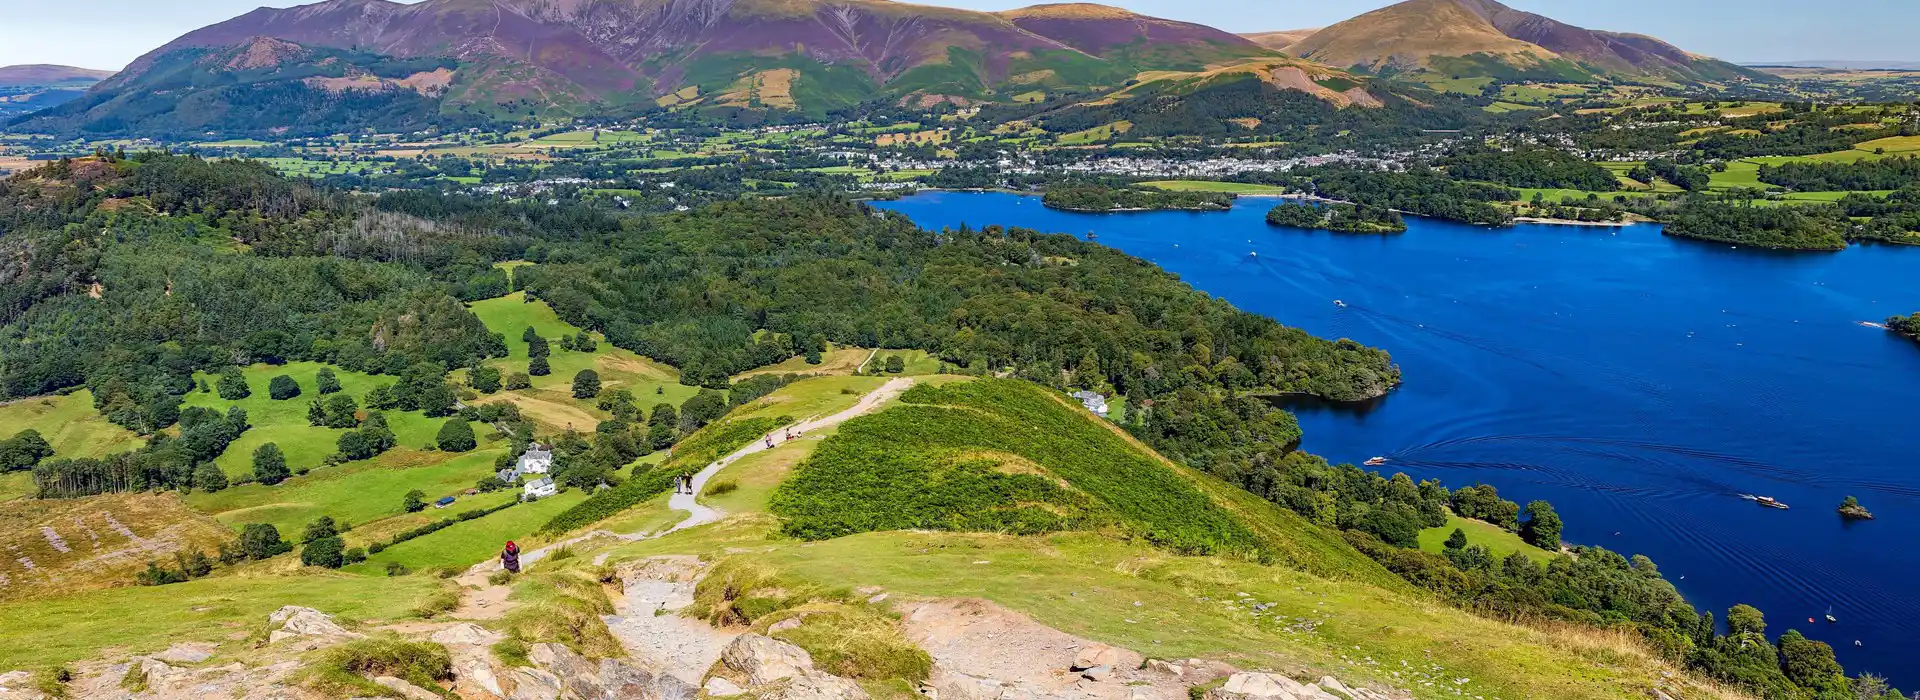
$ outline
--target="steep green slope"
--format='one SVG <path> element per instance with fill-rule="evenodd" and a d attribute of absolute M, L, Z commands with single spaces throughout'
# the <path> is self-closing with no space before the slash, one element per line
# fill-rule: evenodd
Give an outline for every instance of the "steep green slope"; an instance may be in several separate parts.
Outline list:
<path fill-rule="evenodd" d="M 784 532 L 805 540 L 831 539 L 862 532 L 923 529 L 1037 534 L 1073 530 L 1124 532 L 1175 551 L 1244 557 L 1398 588 L 1399 581 L 1334 535 L 1216 480 L 1200 478 L 1165 461 L 1124 434 L 1035 385 L 1015 380 L 982 379 L 939 386 L 919 385 L 902 397 L 900 406 L 849 422 L 800 465 L 772 497 L 771 511 L 785 520 Z"/>

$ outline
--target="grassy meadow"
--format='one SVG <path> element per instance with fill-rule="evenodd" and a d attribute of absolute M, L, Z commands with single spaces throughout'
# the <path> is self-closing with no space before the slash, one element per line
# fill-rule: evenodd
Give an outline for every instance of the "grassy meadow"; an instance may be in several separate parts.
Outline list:
<path fill-rule="evenodd" d="M 1490 523 L 1449 514 L 1448 522 L 1444 526 L 1423 530 L 1419 535 L 1419 549 L 1440 555 L 1444 550 L 1444 543 L 1455 529 L 1463 530 L 1470 545 L 1481 545 L 1487 547 L 1496 559 L 1503 559 L 1516 551 L 1543 563 L 1549 560 L 1553 554 L 1527 543 L 1517 535 Z"/>
<path fill-rule="evenodd" d="M 145 443 L 137 434 L 109 421 L 94 409 L 92 394 L 83 389 L 70 394 L 26 398 L 0 405 L 0 439 L 9 438 L 22 430 L 31 429 L 40 433 L 54 450 L 56 458 L 102 457 L 140 447 Z"/>

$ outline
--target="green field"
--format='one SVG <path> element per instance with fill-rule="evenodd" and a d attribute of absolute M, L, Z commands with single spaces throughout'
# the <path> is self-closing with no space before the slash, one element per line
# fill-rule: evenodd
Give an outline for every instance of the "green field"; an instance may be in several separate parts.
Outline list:
<path fill-rule="evenodd" d="M 339 616 L 343 621 L 390 620 L 408 617 L 425 601 L 441 593 L 448 583 L 429 576 L 390 578 L 304 571 L 297 576 L 246 572 L 161 587 L 125 587 L 75 593 L 59 597 L 10 602 L 0 608 L 0 668 L 38 668 L 89 658 L 109 648 L 123 653 L 154 653 L 180 641 L 219 642 L 228 656 L 249 645 L 233 641 L 259 633 L 269 614 L 286 605 L 308 606 Z"/>
<path fill-rule="evenodd" d="M 1542 109 L 1541 107 L 1517 103 L 1500 101 L 1502 102 L 1495 102 L 1482 108 L 1483 110 L 1491 113 L 1498 114 L 1527 111 L 1534 111 Z"/>
<path fill-rule="evenodd" d="M 522 540 L 556 514 L 585 500 L 587 495 L 584 491 L 572 490 L 553 497 L 512 507 L 500 512 L 458 524 L 399 544 L 373 555 L 364 563 L 348 567 L 344 571 L 372 575 L 384 575 L 388 562 L 396 562 L 416 571 L 431 567 L 450 566 L 464 569 L 497 555 L 508 540 Z M 447 509 L 428 508 L 426 521 L 452 517 L 463 511 L 492 506 L 508 498 L 517 497 L 517 489 L 493 499 L 463 499 Z"/>
<path fill-rule="evenodd" d="M 549 432 L 560 432 L 570 426 L 582 432 L 591 432 L 600 420 L 609 416 L 595 407 L 593 401 L 572 398 L 571 383 L 577 372 L 591 367 L 601 376 L 603 388 L 628 388 L 644 409 L 658 403 L 680 404 L 697 393 L 699 389 L 680 384 L 678 370 L 612 346 L 601 339 L 595 352 L 585 353 L 559 348 L 558 338 L 579 333 L 580 329 L 559 319 L 545 302 L 525 303 L 525 293 L 518 293 L 470 305 L 474 312 L 491 331 L 505 335 L 510 357 L 488 361 L 506 374 L 528 371 L 528 343 L 521 339 L 523 331 L 530 326 L 549 341 L 551 375 L 532 378 L 532 389 L 482 396 L 480 403 L 510 401 L 518 405 L 523 415 Z"/>
<path fill-rule="evenodd" d="M 95 410 L 91 393 L 85 389 L 70 394 L 27 398 L 0 405 L 0 439 L 9 438 L 22 430 L 34 429 L 54 448 L 57 458 L 102 457 L 140 447 L 143 441 L 136 434 L 109 421 Z"/>
<path fill-rule="evenodd" d="M 588 147 L 642 143 L 652 141 L 648 135 L 636 132 L 611 130 L 607 131 L 581 130 L 551 135 L 531 141 L 531 145 L 545 147 Z"/>
<path fill-rule="evenodd" d="M 1168 191 L 1178 191 L 1221 192 L 1239 195 L 1278 195 L 1286 193 L 1286 188 L 1280 186 L 1224 182 L 1185 180 L 1176 180 L 1172 181 L 1151 181 L 1138 183 L 1145 186 Z"/>
<path fill-rule="evenodd" d="M 310 426 L 307 417 L 310 404 L 321 396 L 316 391 L 315 374 L 325 365 L 309 362 L 298 362 L 285 365 L 255 365 L 242 370 L 252 392 L 248 398 L 237 401 L 222 400 L 213 389 L 218 377 L 202 373 L 195 376 L 209 387 L 209 391 L 194 391 L 185 397 L 184 405 L 207 407 L 223 413 L 230 407 L 238 406 L 247 411 L 251 428 L 234 441 L 215 462 L 232 478 L 251 474 L 251 456 L 256 447 L 273 442 L 286 454 L 289 469 L 319 467 L 326 456 L 336 451 L 336 443 L 346 430 Z M 417 412 L 388 411 L 384 414 L 400 445 L 417 449 L 428 445 L 435 437 L 445 419 L 427 417 Z M 379 377 L 333 368 L 344 392 L 364 406 L 364 396 L 376 386 L 394 383 L 393 377 Z M 277 375 L 289 375 L 302 387 L 302 394 L 290 400 L 276 401 L 268 396 L 268 382 Z"/>
<path fill-rule="evenodd" d="M 1559 101 L 1566 98 L 1582 96 L 1589 92 L 1589 88 L 1584 86 L 1557 84 L 1530 84 L 1526 85 L 1508 85 L 1503 87 L 1500 94 L 1501 99 L 1515 102 L 1539 104 Z"/>
<path fill-rule="evenodd" d="M 1132 122 L 1120 121 L 1080 131 L 1060 135 L 1057 140 L 1058 145 L 1084 145 L 1102 143 L 1126 133 L 1132 129 Z"/>
<path fill-rule="evenodd" d="M 414 489 L 425 491 L 429 502 L 445 496 L 459 494 L 494 472 L 493 464 L 504 449 L 488 449 L 451 456 L 445 453 L 423 452 L 402 446 L 370 460 L 318 470 L 271 487 L 257 484 L 237 486 L 214 493 L 197 492 L 186 497 L 188 504 L 228 524 L 271 523 L 284 534 L 298 533 L 309 522 L 322 515 L 356 525 L 403 514 L 403 495 Z"/>
<path fill-rule="evenodd" d="M 1449 514 L 1447 524 L 1441 527 L 1423 530 L 1419 536 L 1419 546 L 1421 550 L 1439 554 L 1444 552 L 1444 543 L 1455 529 L 1460 529 L 1466 534 L 1470 545 L 1476 544 L 1487 547 L 1497 559 L 1503 559 L 1516 551 L 1543 563 L 1553 558 L 1551 553 L 1527 543 L 1516 534 L 1507 531 L 1493 524 Z"/>

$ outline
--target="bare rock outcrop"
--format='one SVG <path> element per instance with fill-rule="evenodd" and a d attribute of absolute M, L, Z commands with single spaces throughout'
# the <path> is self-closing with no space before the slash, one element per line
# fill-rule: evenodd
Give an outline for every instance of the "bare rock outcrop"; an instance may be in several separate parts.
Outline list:
<path fill-rule="evenodd" d="M 277 644 L 288 639 L 303 638 L 316 638 L 322 641 L 337 641 L 364 637 L 364 635 L 349 631 L 339 625 L 332 616 L 311 608 L 296 606 L 286 606 L 269 615 L 269 623 L 276 628 L 269 634 L 269 644 Z"/>

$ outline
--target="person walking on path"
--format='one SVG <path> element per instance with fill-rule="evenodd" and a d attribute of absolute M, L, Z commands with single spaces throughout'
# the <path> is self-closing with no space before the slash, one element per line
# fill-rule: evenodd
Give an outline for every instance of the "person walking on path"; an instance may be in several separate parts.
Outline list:
<path fill-rule="evenodd" d="M 500 556 L 500 560 L 503 568 L 510 573 L 517 574 L 520 572 L 519 547 L 514 541 L 508 541 Z"/>

